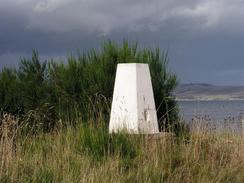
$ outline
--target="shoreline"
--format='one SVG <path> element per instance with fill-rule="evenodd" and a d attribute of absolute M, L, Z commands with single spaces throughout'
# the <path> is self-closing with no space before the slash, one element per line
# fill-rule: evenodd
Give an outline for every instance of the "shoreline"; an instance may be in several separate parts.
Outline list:
<path fill-rule="evenodd" d="M 182 99 L 176 98 L 175 100 L 178 102 L 200 102 L 215 101 L 244 101 L 244 99 L 235 99 L 237 98 L 223 99 L 214 98 L 204 99 L 200 98 L 192 99 Z"/>

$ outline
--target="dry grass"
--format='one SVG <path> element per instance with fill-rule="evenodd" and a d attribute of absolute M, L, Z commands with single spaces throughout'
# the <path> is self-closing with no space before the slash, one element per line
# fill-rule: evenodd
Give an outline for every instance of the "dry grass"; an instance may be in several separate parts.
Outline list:
<path fill-rule="evenodd" d="M 195 133 L 178 138 L 168 134 L 156 138 L 152 137 L 138 136 L 130 136 L 123 134 L 117 136 L 109 137 L 106 130 L 101 127 L 87 127 L 83 125 L 76 128 L 61 129 L 55 133 L 43 134 L 34 137 L 19 138 L 16 147 L 16 152 L 13 151 L 14 147 L 14 140 L 16 129 L 11 126 L 16 123 L 16 119 L 6 114 L 1 127 L 2 134 L 1 139 L 1 153 L 0 182 L 244 182 L 244 138 L 238 135 L 232 134 L 214 134 L 201 132 Z"/>
<path fill-rule="evenodd" d="M 14 117 L 8 114 L 3 114 L 3 119 L 1 120 L 0 127 L 0 177 L 4 176 L 3 175 L 4 170 L 8 170 L 12 163 L 16 148 L 16 144 L 17 128 L 18 120 Z"/>

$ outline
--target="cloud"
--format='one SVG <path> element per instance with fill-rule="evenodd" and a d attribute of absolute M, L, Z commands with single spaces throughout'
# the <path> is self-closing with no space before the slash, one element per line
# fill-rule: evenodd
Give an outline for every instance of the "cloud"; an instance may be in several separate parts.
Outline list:
<path fill-rule="evenodd" d="M 154 0 L 150 1 L 146 0 L 139 1 L 133 0 L 102 0 L 104 1 L 96 0 L 85 1 L 72 0 L 67 3 L 67 1 L 62 1 L 49 0 L 36 3 L 33 8 L 33 15 L 29 23 L 30 27 L 50 30 L 59 32 L 72 30 L 76 29 L 80 30 L 97 31 L 103 34 L 107 34 L 113 31 L 124 29 L 126 31 L 140 31 L 145 30 L 154 31 L 159 29 L 164 23 L 172 18 L 176 18 L 177 14 L 176 10 L 182 11 L 179 7 L 183 8 L 184 12 L 187 7 L 194 8 L 194 1 L 184 1 L 189 3 L 183 4 L 178 1 L 168 1 Z"/>
<path fill-rule="evenodd" d="M 240 69 L 244 68 L 243 61 L 244 57 L 242 49 L 244 45 L 243 41 L 244 29 L 243 19 L 244 15 L 244 0 L 146 0 L 7 0 L 9 1 L 0 0 L 0 68 L 10 62 L 10 65 L 15 65 L 14 60 L 25 55 L 30 55 L 31 49 L 35 48 L 39 50 L 41 55 L 53 57 L 66 54 L 77 49 L 86 50 L 92 47 L 98 47 L 103 39 L 110 38 L 114 40 L 119 40 L 126 38 L 140 42 L 144 46 L 158 46 L 162 48 L 170 49 L 172 66 L 179 74 L 183 80 L 190 80 L 193 75 L 196 80 L 203 80 L 204 77 L 211 81 L 211 76 L 222 75 L 227 77 L 226 70 L 231 69 L 233 74 L 236 70 L 241 79 Z M 212 75 L 206 76 L 206 73 L 212 73 Z M 240 78 L 238 82 L 243 82 Z"/>
<path fill-rule="evenodd" d="M 40 29 L 45 31 L 66 32 L 74 30 L 91 31 L 99 32 L 102 34 L 107 34 L 113 31 L 124 29 L 126 31 L 143 31 L 141 30 L 156 31 L 168 26 L 170 22 L 177 22 L 179 30 L 196 31 L 215 31 L 218 29 L 230 31 L 243 32 L 244 30 L 244 26 L 241 22 L 244 14 L 244 2 L 240 0 L 214 0 L 187 0 L 183 1 L 175 0 L 150 0 L 91 0 L 16 0 L 0 1 L 0 10 L 7 10 L 17 16 L 22 16 L 28 19 L 25 23 L 25 26 L 30 29 Z"/>

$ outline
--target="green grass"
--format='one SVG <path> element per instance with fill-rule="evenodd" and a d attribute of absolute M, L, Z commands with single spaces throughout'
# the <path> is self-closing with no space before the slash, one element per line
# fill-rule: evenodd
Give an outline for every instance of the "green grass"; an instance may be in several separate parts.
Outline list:
<path fill-rule="evenodd" d="M 167 136 L 156 139 L 151 136 L 118 134 L 109 135 L 106 127 L 99 125 L 83 125 L 75 127 L 70 127 L 63 129 L 59 129 L 52 133 L 21 137 L 17 139 L 16 152 L 8 151 L 4 154 L 0 154 L 1 161 L 0 170 L 0 182 L 101 182 L 204 182 L 244 182 L 244 140 L 241 136 L 237 136 L 225 134 L 191 134 L 187 136 L 177 137 Z M 1 147 L 8 145 L 12 141 L 1 140 Z"/>

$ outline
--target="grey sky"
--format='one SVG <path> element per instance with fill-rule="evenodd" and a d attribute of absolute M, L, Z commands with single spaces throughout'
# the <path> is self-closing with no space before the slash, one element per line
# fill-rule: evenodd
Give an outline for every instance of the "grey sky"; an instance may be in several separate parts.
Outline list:
<path fill-rule="evenodd" d="M 92 47 L 98 47 L 103 39 L 110 38 L 116 40 L 121 40 L 124 38 L 137 41 L 144 46 L 158 46 L 162 49 L 169 49 L 171 70 L 175 71 L 179 76 L 180 80 L 185 83 L 192 82 L 205 82 L 223 85 L 244 85 L 244 25 L 243 21 L 244 15 L 244 0 L 151 0 L 36 0 L 0 0 L 0 67 L 7 65 L 16 65 L 20 56 L 25 56 L 30 54 L 32 49 L 36 48 L 44 58 L 53 57 L 58 58 L 62 58 L 69 53 L 78 49 L 82 50 L 86 50 Z"/>

